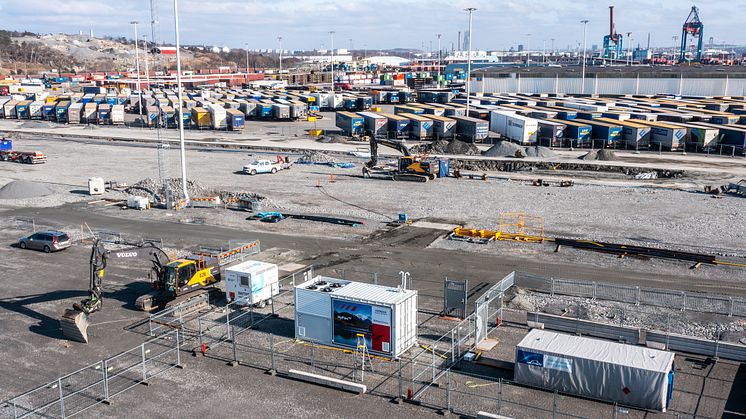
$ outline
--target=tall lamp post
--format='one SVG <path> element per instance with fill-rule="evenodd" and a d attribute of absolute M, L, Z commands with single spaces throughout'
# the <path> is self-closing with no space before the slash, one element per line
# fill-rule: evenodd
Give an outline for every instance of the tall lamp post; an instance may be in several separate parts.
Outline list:
<path fill-rule="evenodd" d="M 585 19 L 580 21 L 583 23 L 583 44 L 582 75 L 581 90 L 581 94 L 584 94 L 585 86 L 586 64 L 586 45 L 587 25 L 589 22 L 589 20 Z"/>
<path fill-rule="evenodd" d="M 249 71 L 249 45 L 248 43 L 244 43 L 244 44 L 246 48 L 246 72 L 248 75 Z"/>
<path fill-rule="evenodd" d="M 469 117 L 470 115 L 470 89 L 471 67 L 471 52 L 473 35 L 472 28 L 472 18 L 473 12 L 477 10 L 476 8 L 468 8 L 463 9 L 469 13 L 469 34 L 468 49 L 467 64 L 466 87 L 466 116 Z"/>
<path fill-rule="evenodd" d="M 185 142 L 183 120 L 183 90 L 182 88 L 180 46 L 178 7 L 178 0 L 174 0 L 174 16 L 175 36 L 176 50 L 177 72 L 176 76 L 179 105 L 178 109 L 179 115 L 179 129 L 180 151 L 180 156 L 182 184 L 182 192 L 186 203 L 188 203 L 190 198 L 187 186 L 187 179 L 185 153 Z"/>
<path fill-rule="evenodd" d="M 631 38 L 631 32 L 627 32 L 627 41 L 628 43 L 627 54 L 628 66 L 631 66 L 632 62 L 631 48 L 632 39 Z"/>
<path fill-rule="evenodd" d="M 441 35 L 440 33 L 436 35 L 438 40 L 438 56 L 437 77 L 437 83 L 440 88 L 441 83 L 440 79 L 441 73 L 441 39 L 442 33 Z"/>
<path fill-rule="evenodd" d="M 142 36 L 144 44 L 145 55 L 144 59 L 145 69 L 146 87 L 150 87 L 149 71 L 147 50 L 148 46 L 147 39 L 147 34 Z"/>
<path fill-rule="evenodd" d="M 139 55 L 138 36 L 137 25 L 140 23 L 137 21 L 133 21 L 129 22 L 134 26 L 134 34 L 136 58 L 137 87 L 139 96 L 138 103 L 140 122 L 141 126 L 143 124 L 142 107 L 143 107 L 142 100 L 142 90 L 140 74 Z"/>
<path fill-rule="evenodd" d="M 282 60 L 283 56 L 282 41 L 282 37 L 280 36 L 281 37 L 277 37 L 277 39 L 279 43 L 279 68 L 280 74 L 282 71 Z"/>
<path fill-rule="evenodd" d="M 334 47 L 333 49 L 334 43 L 334 37 L 335 31 L 329 31 L 330 37 L 330 43 L 331 49 L 330 47 L 331 59 L 330 71 L 331 75 L 331 90 L 332 96 L 334 93 Z M 333 104 L 336 108 L 336 101 L 332 98 Z"/>

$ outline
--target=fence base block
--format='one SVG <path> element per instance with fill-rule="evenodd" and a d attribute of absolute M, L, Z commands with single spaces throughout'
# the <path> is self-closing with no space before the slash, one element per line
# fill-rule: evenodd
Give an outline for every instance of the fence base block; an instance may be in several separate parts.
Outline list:
<path fill-rule="evenodd" d="M 141 381 L 139 384 L 146 386 L 149 386 L 149 382 L 147 381 Z"/>
<path fill-rule="evenodd" d="M 481 411 L 477 413 L 477 419 L 513 419 L 510 417 Z"/>
<path fill-rule="evenodd" d="M 401 397 L 394 397 L 391 402 L 395 404 L 402 404 L 404 401 L 405 400 Z"/>
<path fill-rule="evenodd" d="M 298 380 L 346 391 L 358 394 L 363 394 L 368 390 L 366 385 L 315 374 L 297 370 L 290 370 L 288 373 L 288 377 Z"/>
<path fill-rule="evenodd" d="M 239 362 L 234 360 L 235 361 L 230 361 L 226 364 L 229 366 L 230 366 L 234 367 L 239 365 Z"/>
<path fill-rule="evenodd" d="M 449 416 L 451 413 L 451 411 L 447 409 L 441 409 L 440 411 L 439 409 L 437 413 L 442 416 Z"/>
<path fill-rule="evenodd" d="M 271 376 L 275 376 L 277 375 L 277 371 L 273 369 L 270 369 L 265 372 L 266 374 Z"/>

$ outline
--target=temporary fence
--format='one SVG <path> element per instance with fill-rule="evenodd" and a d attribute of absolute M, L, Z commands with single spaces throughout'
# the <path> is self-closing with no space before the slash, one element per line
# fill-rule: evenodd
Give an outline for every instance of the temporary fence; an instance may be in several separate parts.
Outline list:
<path fill-rule="evenodd" d="M 67 374 L 34 389 L 18 395 L 6 401 L 0 409 L 0 416 L 16 418 L 44 417 L 49 418 L 65 418 L 79 414 L 101 403 L 110 403 L 110 398 L 160 375 L 173 368 L 181 367 L 180 349 L 181 343 L 179 331 L 175 331 L 150 339 L 134 348 Z"/>

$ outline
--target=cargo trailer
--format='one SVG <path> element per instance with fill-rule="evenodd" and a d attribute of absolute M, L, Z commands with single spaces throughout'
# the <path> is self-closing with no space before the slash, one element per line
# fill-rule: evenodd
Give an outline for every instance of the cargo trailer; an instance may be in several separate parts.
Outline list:
<path fill-rule="evenodd" d="M 97 123 L 100 125 L 107 125 L 111 124 L 111 106 L 107 103 L 103 103 L 98 106 L 97 115 Z"/>
<path fill-rule="evenodd" d="M 668 124 L 684 127 L 688 132 L 687 138 L 688 138 L 687 144 L 691 144 L 697 148 L 711 148 L 717 145 L 720 132 L 720 128 L 711 127 L 702 125 L 695 125 L 695 123 L 677 123 L 671 122 Z"/>
<path fill-rule="evenodd" d="M 417 344 L 417 291 L 319 276 L 317 276 L 296 286 L 294 290 L 295 326 L 295 338 L 302 341 L 308 341 L 353 350 L 364 343 L 368 352 L 375 355 L 396 359 L 400 358 L 405 352 Z"/>
<path fill-rule="evenodd" d="M 555 146 L 562 146 L 562 139 L 564 138 L 567 125 L 564 123 L 556 122 L 548 120 L 539 119 L 538 122 L 537 145 L 546 145 L 550 147 Z"/>
<path fill-rule="evenodd" d="M 418 108 L 422 109 L 424 115 L 429 115 L 444 116 L 445 109 L 426 104 L 416 103 L 412 103 L 408 105 L 409 107 Z"/>
<path fill-rule="evenodd" d="M 650 147 L 654 148 L 672 150 L 677 150 L 681 147 L 685 146 L 687 139 L 687 129 L 680 126 L 658 121 L 641 121 L 638 122 L 651 127 Z"/>
<path fill-rule="evenodd" d="M 410 127 L 410 137 L 414 140 L 424 141 L 432 139 L 433 133 L 433 121 L 430 119 L 422 115 L 409 114 L 405 113 L 401 113 L 400 115 L 410 120 L 409 129 Z"/>
<path fill-rule="evenodd" d="M 3 105 L 4 111 L 4 118 L 7 119 L 16 119 L 17 117 L 17 106 L 19 102 L 16 100 L 9 100 Z"/>
<path fill-rule="evenodd" d="M 487 138 L 489 135 L 489 125 L 488 121 L 464 116 L 454 116 L 453 119 L 457 120 L 456 132 L 457 138 L 470 142 L 480 141 Z"/>
<path fill-rule="evenodd" d="M 622 135 L 622 128 L 619 124 L 615 123 L 600 122 L 596 120 L 592 120 L 580 118 L 574 120 L 591 126 L 592 131 L 591 132 L 592 141 L 600 141 L 603 145 L 603 147 L 612 146 L 621 142 L 623 138 Z"/>
<path fill-rule="evenodd" d="M 125 125 L 125 112 L 123 104 L 118 104 L 111 107 L 111 112 L 110 117 L 112 125 Z"/>
<path fill-rule="evenodd" d="M 204 108 L 200 107 L 196 107 L 191 110 L 191 120 L 194 126 L 199 129 L 208 129 L 212 127 L 211 114 Z"/>
<path fill-rule="evenodd" d="M 5 97 L 6 98 L 0 97 L 0 98 L 0 118 L 4 118 L 5 116 L 5 104 L 12 99 Z"/>
<path fill-rule="evenodd" d="M 248 118 L 256 116 L 257 104 L 255 101 L 245 101 L 240 104 L 239 108 L 244 114 L 246 118 Z"/>
<path fill-rule="evenodd" d="M 740 118 L 738 115 L 714 115 L 710 117 L 709 122 L 715 124 L 720 124 L 724 125 L 735 124 L 739 122 Z"/>
<path fill-rule="evenodd" d="M 68 114 L 69 108 L 72 102 L 65 100 L 58 102 L 55 106 L 55 119 L 57 122 L 68 123 L 69 118 Z"/>
<path fill-rule="evenodd" d="M 176 116 L 177 112 L 172 106 L 165 106 L 161 107 L 161 122 L 164 127 L 170 128 L 177 127 L 178 121 Z"/>
<path fill-rule="evenodd" d="M 145 117 L 146 123 L 148 127 L 156 127 L 160 125 L 160 109 L 156 106 L 146 106 L 146 113 Z"/>
<path fill-rule="evenodd" d="M 371 108 L 373 103 L 373 101 L 372 97 L 368 96 L 357 97 L 357 109 L 362 110 L 366 110 Z"/>
<path fill-rule="evenodd" d="M 622 135 L 625 145 L 636 149 L 641 147 L 645 148 L 649 147 L 649 145 L 651 134 L 651 129 L 649 126 L 633 120 L 618 120 L 607 118 L 599 118 L 594 121 L 602 122 L 614 125 L 620 125 L 622 128 Z"/>
<path fill-rule="evenodd" d="M 52 121 L 56 120 L 55 106 L 56 107 L 57 106 L 55 102 L 51 102 L 53 103 L 45 103 L 42 107 L 42 118 L 43 120 Z"/>
<path fill-rule="evenodd" d="M 288 105 L 276 103 L 272 105 L 272 110 L 273 118 L 277 120 L 286 120 L 290 119 L 290 106 Z"/>
<path fill-rule="evenodd" d="M 531 145 L 536 144 L 538 132 L 538 120 L 536 119 L 517 114 L 510 111 L 492 111 L 489 113 L 490 121 L 490 130 L 499 134 L 509 140 L 522 145 Z"/>
<path fill-rule="evenodd" d="M 36 120 L 41 120 L 43 117 L 43 101 L 32 101 L 29 105 L 28 112 L 29 119 Z"/>
<path fill-rule="evenodd" d="M 387 136 L 394 138 L 404 138 L 408 137 L 410 121 L 409 119 L 398 115 L 386 113 L 378 113 L 387 118 Z"/>
<path fill-rule="evenodd" d="M 728 147 L 733 147 L 733 151 L 745 152 L 746 148 L 746 127 L 737 125 L 722 125 L 694 122 L 691 124 L 711 128 L 719 128 L 719 134 L 717 143 L 721 146 L 726 146 L 723 150 L 728 151 Z"/>
<path fill-rule="evenodd" d="M 397 105 L 399 106 L 394 106 L 394 114 L 411 114 L 420 115 L 424 114 L 424 109 L 412 106 Z"/>
<path fill-rule="evenodd" d="M 97 110 L 98 106 L 95 102 L 91 101 L 83 106 L 82 111 L 81 119 L 81 123 L 92 124 L 97 124 Z"/>
<path fill-rule="evenodd" d="M 270 103 L 256 102 L 256 116 L 260 118 L 273 118 L 273 105 Z"/>
<path fill-rule="evenodd" d="M 215 103 L 212 103 L 207 106 L 207 110 L 210 115 L 211 125 L 213 129 L 219 130 L 223 130 L 228 128 L 227 114 L 225 108 L 219 104 Z"/>
<path fill-rule="evenodd" d="M 23 100 L 25 101 L 19 101 L 16 105 L 16 117 L 19 119 L 29 119 L 29 106 L 32 102 L 28 100 Z"/>
<path fill-rule="evenodd" d="M 67 124 L 81 124 L 81 118 L 83 114 L 83 108 L 84 104 L 81 102 L 76 102 L 69 106 L 67 110 Z"/>
<path fill-rule="evenodd" d="M 569 140 L 571 146 L 578 146 L 588 144 L 590 143 L 592 132 L 592 127 L 589 125 L 576 120 L 570 120 L 548 119 L 547 121 L 564 124 L 565 128 L 564 134 L 565 138 Z"/>
<path fill-rule="evenodd" d="M 645 409 L 666 412 L 673 392 L 674 376 L 674 353 L 640 346 L 564 334 L 546 330 L 533 329 L 516 345 L 514 369 L 514 381 L 520 384 L 557 392 Z"/>
<path fill-rule="evenodd" d="M 433 115 L 427 115 L 433 122 L 433 139 L 437 140 L 442 139 L 451 139 L 455 137 L 456 133 L 456 127 L 457 123 L 455 119 L 449 118 L 443 116 Z"/>
<path fill-rule="evenodd" d="M 396 104 L 400 103 L 399 98 L 399 92 L 397 91 L 390 91 L 386 93 L 387 103 L 392 104 Z"/>
<path fill-rule="evenodd" d="M 246 307 L 251 306 L 263 307 L 268 303 L 272 303 L 273 297 L 279 294 L 279 273 L 278 266 L 274 264 L 258 261 L 246 261 L 229 267 L 225 269 L 225 287 L 226 299 L 238 306 L 242 306 Z"/>
<path fill-rule="evenodd" d="M 336 126 L 342 130 L 345 135 L 352 136 L 359 136 L 364 134 L 364 118 L 354 113 L 342 111 L 336 113 Z"/>
<path fill-rule="evenodd" d="M 239 131 L 244 129 L 245 123 L 245 115 L 240 111 L 236 109 L 231 108 L 226 110 L 226 116 L 228 124 L 228 128 L 233 131 Z"/>
<path fill-rule="evenodd" d="M 375 138 L 385 138 L 387 135 L 387 129 L 388 119 L 383 115 L 371 112 L 357 112 L 364 120 L 364 126 L 365 134 L 371 136 Z"/>

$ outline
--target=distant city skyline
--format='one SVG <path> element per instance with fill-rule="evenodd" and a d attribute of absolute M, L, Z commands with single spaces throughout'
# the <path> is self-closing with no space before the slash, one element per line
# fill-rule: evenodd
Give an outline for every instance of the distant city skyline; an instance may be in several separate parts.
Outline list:
<path fill-rule="evenodd" d="M 179 0 L 182 43 L 237 48 L 272 49 L 278 49 L 277 37 L 282 36 L 284 50 L 308 50 L 330 48 L 329 30 L 335 30 L 335 48 L 348 48 L 351 38 L 356 49 L 380 49 L 403 48 L 428 50 L 437 33 L 442 33 L 442 48 L 450 50 L 452 43 L 458 50 L 458 31 L 465 35 L 467 23 L 466 7 L 476 7 L 472 44 L 474 50 L 505 50 L 522 45 L 531 50 L 550 49 L 553 37 L 555 49 L 577 48 L 582 39 L 581 19 L 588 19 L 588 46 L 602 44 L 602 37 L 609 31 L 608 6 L 614 3 L 617 33 L 631 32 L 632 46 L 646 46 L 649 31 L 653 47 L 672 47 L 693 4 L 676 0 L 626 0 L 606 3 L 590 0 L 555 0 L 550 2 L 539 0 L 376 0 L 307 0 L 241 1 Z M 88 33 L 93 30 L 94 36 L 133 37 L 131 20 L 140 21 L 140 34 L 150 35 L 150 0 L 130 0 L 116 3 L 93 0 L 57 0 L 51 8 L 47 0 L 2 0 L 0 10 L 5 19 L 4 29 L 42 33 Z M 730 0 L 697 1 L 704 27 L 705 46 L 713 36 L 715 43 L 746 44 L 746 34 L 739 28 L 746 13 Z M 173 43 L 173 0 L 159 0 L 160 41 Z"/>

